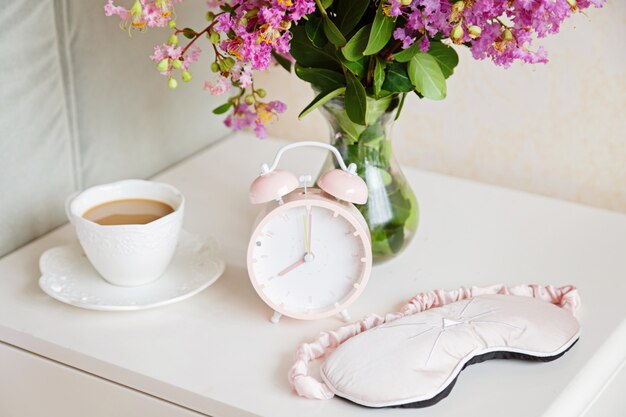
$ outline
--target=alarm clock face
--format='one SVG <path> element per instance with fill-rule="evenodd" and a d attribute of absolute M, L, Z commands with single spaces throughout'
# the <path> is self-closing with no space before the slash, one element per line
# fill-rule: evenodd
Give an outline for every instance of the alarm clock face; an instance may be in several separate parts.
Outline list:
<path fill-rule="evenodd" d="M 302 319 L 311 319 L 329 316 L 342 310 L 358 296 L 363 289 L 370 271 L 371 263 L 369 236 L 355 217 L 341 205 L 318 200 L 305 200 L 286 204 L 270 212 L 258 225 L 251 239 L 248 256 L 251 280 L 260 296 L 275 310 L 285 315 Z"/>

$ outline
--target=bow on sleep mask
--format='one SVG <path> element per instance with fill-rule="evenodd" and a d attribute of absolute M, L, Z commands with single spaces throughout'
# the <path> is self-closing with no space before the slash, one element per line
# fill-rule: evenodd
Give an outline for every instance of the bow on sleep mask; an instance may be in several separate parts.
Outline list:
<path fill-rule="evenodd" d="M 310 398 L 328 399 L 336 395 L 361 405 L 371 407 L 425 407 L 435 404 L 450 393 L 460 372 L 468 365 L 495 358 L 546 361 L 557 359 L 573 346 L 579 338 L 580 325 L 573 315 L 580 305 L 579 292 L 572 286 L 562 287 L 527 285 L 508 288 L 500 285 L 490 287 L 428 292 L 414 296 L 401 311 L 384 316 L 370 315 L 362 320 L 329 332 L 323 332 L 314 342 L 302 344 L 296 352 L 296 361 L 289 373 L 290 382 L 299 395 Z M 320 368 L 321 382 L 308 375 L 309 362 L 325 355 L 326 359 Z"/>

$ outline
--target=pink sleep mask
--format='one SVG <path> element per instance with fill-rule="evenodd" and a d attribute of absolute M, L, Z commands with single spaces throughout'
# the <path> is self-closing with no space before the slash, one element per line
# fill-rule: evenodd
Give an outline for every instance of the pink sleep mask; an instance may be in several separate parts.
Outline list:
<path fill-rule="evenodd" d="M 323 332 L 314 342 L 301 345 L 296 354 L 296 361 L 289 374 L 289 379 L 298 394 L 309 398 L 328 399 L 336 395 L 367 407 L 423 407 L 435 404 L 450 393 L 461 371 L 469 365 L 491 359 L 519 359 L 546 361 L 557 359 L 573 346 L 579 338 L 580 326 L 574 315 L 581 302 L 574 286 L 560 287 L 527 285 L 508 288 L 500 285 L 490 287 L 428 292 L 414 296 L 402 310 L 385 316 L 370 315 L 362 320 L 330 332 Z M 323 356 L 327 357 L 320 369 L 321 382 L 308 375 L 309 362 Z"/>

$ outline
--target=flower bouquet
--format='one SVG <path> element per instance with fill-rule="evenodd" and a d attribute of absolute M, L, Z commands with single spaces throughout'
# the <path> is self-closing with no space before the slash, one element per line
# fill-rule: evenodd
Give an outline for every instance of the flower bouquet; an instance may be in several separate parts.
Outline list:
<path fill-rule="evenodd" d="M 369 203 L 360 207 L 370 227 L 374 255 L 377 260 L 389 258 L 400 252 L 415 232 L 418 220 L 417 202 L 393 156 L 390 138 L 390 124 L 399 116 L 407 94 L 414 93 L 421 98 L 440 100 L 446 97 L 446 79 L 453 74 L 459 59 L 453 45 L 468 47 L 475 59 L 488 59 L 506 68 L 516 60 L 533 64 L 548 62 L 544 48 L 533 46 L 535 40 L 559 31 L 561 23 L 574 13 L 591 6 L 600 7 L 605 0 L 216 0 L 207 2 L 206 28 L 185 27 L 176 21 L 174 6 L 183 0 L 136 0 L 127 8 L 107 0 L 105 14 L 119 16 L 121 26 L 130 33 L 155 27 L 167 29 L 169 37 L 165 43 L 156 46 L 151 57 L 159 73 L 166 77 L 168 88 L 177 88 L 179 79 L 186 83 L 192 79 L 190 68 L 201 52 L 198 45 L 201 38 L 213 56 L 209 78 L 203 85 L 212 95 L 231 94 L 225 103 L 212 111 L 216 114 L 227 114 L 223 123 L 236 130 L 252 127 L 260 138 L 266 137 L 266 125 L 287 108 L 278 100 L 266 101 L 267 92 L 254 84 L 254 73 L 277 64 L 312 85 L 316 98 L 299 113 L 302 118 L 319 107 L 331 126 L 331 140 L 348 162 L 355 162 L 370 191 Z"/>

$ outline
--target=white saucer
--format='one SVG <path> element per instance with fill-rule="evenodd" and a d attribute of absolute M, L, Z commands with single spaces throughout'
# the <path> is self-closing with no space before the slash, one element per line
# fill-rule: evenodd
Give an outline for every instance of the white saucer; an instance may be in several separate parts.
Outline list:
<path fill-rule="evenodd" d="M 173 258 L 164 275 L 153 283 L 135 287 L 122 287 L 113 285 L 105 281 L 94 269 L 77 243 L 52 248 L 43 253 L 39 262 L 42 275 L 38 284 L 46 294 L 64 303 L 87 309 L 109 311 L 126 311 L 147 309 L 177 302 L 193 296 L 208 287 L 220 277 L 225 267 L 224 262 L 219 256 L 217 243 L 213 240 L 203 240 L 185 231 L 181 231 L 177 248 Z"/>

